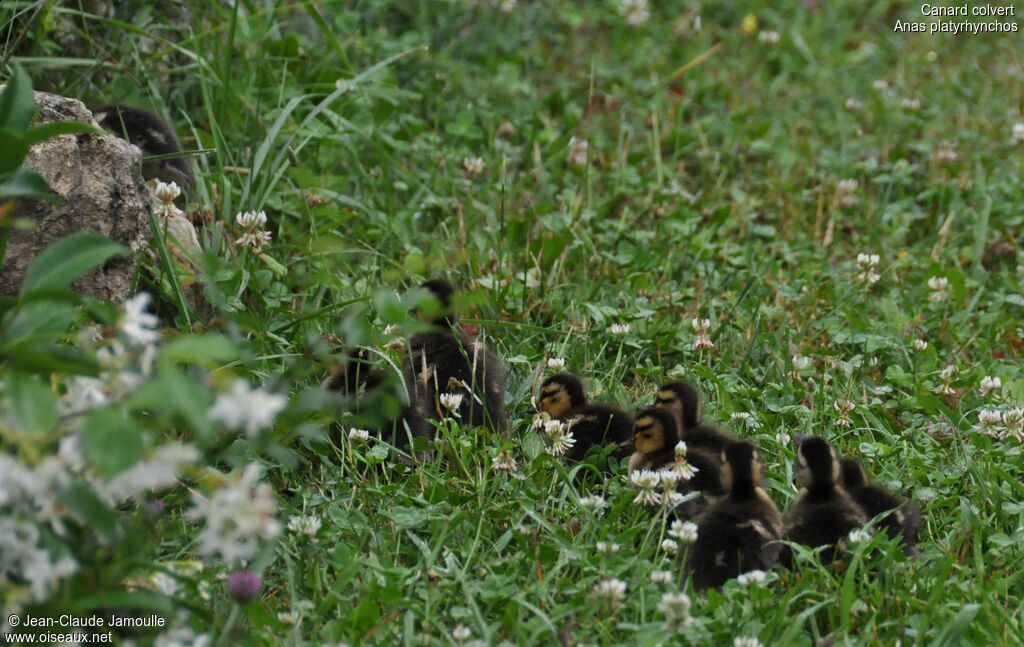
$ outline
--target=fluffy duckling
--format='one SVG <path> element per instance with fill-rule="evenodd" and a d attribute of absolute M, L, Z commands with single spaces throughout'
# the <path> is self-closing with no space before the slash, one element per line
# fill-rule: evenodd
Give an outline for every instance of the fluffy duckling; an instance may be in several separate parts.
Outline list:
<path fill-rule="evenodd" d="M 835 559 L 837 551 L 843 547 L 849 532 L 866 524 L 867 518 L 860 507 L 839 484 L 841 471 L 840 462 L 833 448 L 821 437 L 808 437 L 797 448 L 796 482 L 802 489 L 793 503 L 786 512 L 784 520 L 784 539 L 814 548 L 825 546 L 835 546 L 836 550 L 827 550 L 821 554 L 822 562 L 827 566 Z M 783 550 L 783 562 L 788 565 L 792 559 L 791 551 Z"/>
<path fill-rule="evenodd" d="M 648 407 L 638 412 L 634 421 L 634 435 L 633 440 L 634 452 L 629 461 L 629 471 L 644 470 L 659 470 L 673 465 L 676 461 L 676 447 L 680 440 L 674 416 L 666 409 L 659 407 Z M 691 478 L 680 486 L 679 491 L 683 493 L 699 491 L 708 496 L 719 496 L 725 493 L 722 483 L 719 459 L 704 450 L 687 446 L 684 459 L 696 470 Z"/>
<path fill-rule="evenodd" d="M 753 570 L 766 570 L 776 564 L 782 545 L 776 542 L 782 536 L 783 524 L 779 510 L 761 486 L 762 467 L 755 447 L 746 441 L 730 444 L 722 453 L 722 478 L 726 495 L 713 503 L 696 517 L 697 538 L 689 553 L 686 569 L 692 573 L 694 589 L 699 590 L 722 587 L 729 579 Z"/>
<path fill-rule="evenodd" d="M 671 382 L 660 386 L 655 396 L 655 406 L 661 407 L 671 412 L 681 433 L 681 438 L 690 447 L 708 451 L 717 459 L 727 446 L 738 440 L 711 425 L 700 423 L 701 409 L 699 392 L 693 385 L 685 382 Z"/>
<path fill-rule="evenodd" d="M 633 428 L 633 418 L 620 408 L 605 404 L 588 403 L 582 381 L 575 375 L 568 373 L 560 373 L 546 379 L 541 386 L 538 404 L 538 409 L 556 420 L 571 421 L 571 432 L 576 442 L 566 455 L 570 461 L 581 461 L 592 447 L 611 445 L 616 447 L 614 455 L 620 459 L 629 456 L 632 450 Z"/>
<path fill-rule="evenodd" d="M 841 459 L 841 484 L 854 501 L 863 509 L 867 517 L 872 518 L 884 513 L 888 513 L 879 523 L 880 527 L 885 529 L 889 537 L 895 539 L 899 538 L 903 545 L 903 551 L 906 556 L 912 556 L 917 554 L 916 544 L 921 520 L 919 507 L 881 486 L 870 483 L 865 470 L 857 461 L 850 459 Z"/>
<path fill-rule="evenodd" d="M 140 149 L 144 157 L 168 155 L 182 152 L 182 148 L 174 132 L 161 118 L 149 111 L 120 104 L 113 104 L 93 111 L 94 118 L 103 128 L 126 139 Z M 147 180 L 155 178 L 167 182 L 174 182 L 183 187 L 194 187 L 194 177 L 190 160 L 185 157 L 171 157 L 163 159 L 143 161 L 142 175 Z"/>
<path fill-rule="evenodd" d="M 503 434 L 508 427 L 504 406 L 505 378 L 503 369 L 498 357 L 481 342 L 465 332 L 457 323 L 452 303 L 455 289 L 447 280 L 431 280 L 421 285 L 434 299 L 436 307 L 431 310 L 417 307 L 417 316 L 428 319 L 432 329 L 411 335 L 406 355 L 403 361 L 403 374 L 410 391 L 410 398 L 416 404 L 421 415 L 428 419 L 439 419 L 444 416 L 455 414 L 463 425 L 486 426 Z M 451 394 L 459 401 L 452 412 L 447 411 L 447 405 L 441 401 L 441 395 Z"/>
<path fill-rule="evenodd" d="M 329 375 L 322 385 L 328 390 L 354 398 L 354 413 L 364 413 L 384 420 L 374 430 L 379 438 L 400 449 L 408 447 L 411 438 L 433 438 L 433 429 L 411 404 L 404 403 L 405 397 L 399 378 L 391 373 L 373 368 L 369 353 L 365 348 L 350 350 L 346 363 L 331 366 Z"/>

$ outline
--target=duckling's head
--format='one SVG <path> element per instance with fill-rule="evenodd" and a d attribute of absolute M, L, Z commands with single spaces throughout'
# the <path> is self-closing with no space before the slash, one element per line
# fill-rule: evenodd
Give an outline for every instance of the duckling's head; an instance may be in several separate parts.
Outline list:
<path fill-rule="evenodd" d="M 634 420 L 634 447 L 636 452 L 643 454 L 648 454 L 675 447 L 679 440 L 677 427 L 675 418 L 671 412 L 661 407 L 647 407 L 638 412 Z"/>
<path fill-rule="evenodd" d="M 697 425 L 700 418 L 700 398 L 699 393 L 693 385 L 685 382 L 671 382 L 661 386 L 655 394 L 655 406 L 663 407 L 671 411 L 684 431 Z"/>
<path fill-rule="evenodd" d="M 581 406 L 587 402 L 582 381 L 575 375 L 568 373 L 561 373 L 550 377 L 541 384 L 538 408 L 553 418 L 560 418 L 567 414 L 574 407 Z"/>
<path fill-rule="evenodd" d="M 861 487 L 867 485 L 868 479 L 865 471 L 861 465 L 856 461 L 852 459 L 844 459 L 841 460 L 841 466 L 840 483 L 846 488 L 852 488 Z"/>
<path fill-rule="evenodd" d="M 812 436 L 803 441 L 799 446 L 796 453 L 797 462 L 796 479 L 798 485 L 808 489 L 833 487 L 840 478 L 840 463 L 834 450 L 825 440 L 819 437 Z"/>
<path fill-rule="evenodd" d="M 451 327 L 455 321 L 452 299 L 455 293 L 455 288 L 450 282 L 444 279 L 433 279 L 425 282 L 420 286 L 427 294 L 424 298 L 416 307 L 414 311 L 417 318 L 441 326 Z"/>
<path fill-rule="evenodd" d="M 754 445 L 748 442 L 737 442 L 731 444 L 724 449 L 721 456 L 722 467 L 721 472 L 723 484 L 726 491 L 733 493 L 748 492 L 761 483 L 763 470 L 758 453 Z"/>

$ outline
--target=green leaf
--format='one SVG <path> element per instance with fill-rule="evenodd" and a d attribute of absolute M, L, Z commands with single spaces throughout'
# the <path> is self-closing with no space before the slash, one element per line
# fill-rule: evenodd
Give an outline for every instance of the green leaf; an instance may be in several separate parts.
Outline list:
<path fill-rule="evenodd" d="M 75 319 L 75 307 L 68 303 L 52 301 L 34 301 L 26 303 L 15 312 L 6 325 L 0 338 L 0 352 L 6 352 L 9 347 L 31 342 L 52 340 L 63 334 Z"/>
<path fill-rule="evenodd" d="M 30 198 L 47 199 L 55 202 L 55 197 L 50 193 L 50 189 L 44 178 L 36 172 L 21 166 L 1 182 L 0 180 L 0 200 L 6 200 L 24 198 Z"/>
<path fill-rule="evenodd" d="M 238 350 L 230 339 L 221 335 L 211 334 L 204 335 L 191 335 L 180 337 L 164 346 L 159 355 L 161 362 L 176 363 L 175 362 L 204 364 L 213 363 L 225 363 L 238 358 Z"/>
<path fill-rule="evenodd" d="M 64 134 L 81 133 L 100 133 L 104 132 L 102 129 L 87 123 L 81 122 L 64 120 L 51 122 L 41 125 L 28 131 L 22 139 L 27 146 Z"/>
<path fill-rule="evenodd" d="M 28 147 L 23 138 L 16 134 L 8 131 L 0 130 L 0 150 L 4 150 L 4 155 L 0 157 L 0 176 L 13 172 L 20 166 L 28 152 Z"/>
<path fill-rule="evenodd" d="M 44 434 L 52 430 L 56 424 L 58 416 L 56 398 L 52 390 L 36 377 L 20 371 L 14 371 L 9 377 L 7 388 L 13 412 L 22 429 L 29 434 Z"/>
<path fill-rule="evenodd" d="M 33 120 L 36 108 L 30 79 L 26 72 L 18 65 L 14 65 L 11 76 L 4 89 L 0 94 L 0 129 L 17 132 L 23 132 L 27 130 Z"/>
<path fill-rule="evenodd" d="M 214 441 L 212 427 L 205 414 L 212 400 L 209 389 L 173 366 L 162 365 L 156 378 L 145 384 L 130 398 L 128 405 L 135 410 L 145 410 L 166 415 L 180 415 L 192 428 L 201 444 L 208 445 Z"/>
<path fill-rule="evenodd" d="M 61 288 L 69 286 L 71 282 L 113 257 L 126 251 L 122 246 L 99 234 L 88 232 L 79 232 L 60 239 L 43 250 L 30 264 L 23 279 L 21 291 L 22 295 L 32 290 L 43 288 Z"/>
<path fill-rule="evenodd" d="M 98 534 L 105 539 L 113 537 L 117 529 L 117 520 L 114 512 L 101 501 L 89 485 L 81 481 L 76 481 L 62 492 L 62 499 L 74 516 L 89 527 L 90 531 Z"/>
<path fill-rule="evenodd" d="M 104 407 L 90 412 L 86 418 L 82 433 L 83 451 L 88 462 L 106 476 L 112 476 L 135 464 L 144 457 L 145 449 L 140 430 L 116 409 L 112 407 Z"/>

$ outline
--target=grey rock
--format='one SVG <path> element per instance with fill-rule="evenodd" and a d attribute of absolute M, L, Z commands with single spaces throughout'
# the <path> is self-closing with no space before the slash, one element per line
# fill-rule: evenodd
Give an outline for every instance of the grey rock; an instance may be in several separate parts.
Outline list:
<path fill-rule="evenodd" d="M 0 273 L 0 294 L 17 295 L 26 269 L 36 255 L 49 244 L 73 232 L 88 231 L 103 234 L 125 246 L 129 253 L 117 258 L 71 284 L 75 291 L 105 299 L 119 301 L 129 296 L 137 256 L 147 245 L 150 235 L 151 199 L 141 173 L 142 159 L 139 149 L 118 137 L 105 134 L 65 134 L 32 146 L 24 165 L 45 177 L 58 203 L 36 200 L 18 200 L 13 213 L 16 221 L 20 219 L 34 226 L 12 229 Z M 39 111 L 38 124 L 62 120 L 74 120 L 95 124 L 92 114 L 79 100 L 35 91 L 35 100 Z"/>

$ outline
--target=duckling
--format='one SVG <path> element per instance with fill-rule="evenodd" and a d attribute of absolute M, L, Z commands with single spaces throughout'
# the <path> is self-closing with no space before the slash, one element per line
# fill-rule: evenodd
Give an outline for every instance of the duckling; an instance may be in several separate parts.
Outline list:
<path fill-rule="evenodd" d="M 621 409 L 612 405 L 588 403 L 582 381 L 571 373 L 560 373 L 546 379 L 541 385 L 538 408 L 553 419 L 571 422 L 571 431 L 576 443 L 565 456 L 571 461 L 577 462 L 583 459 L 591 448 L 597 446 L 614 445 L 616 458 L 624 458 L 632 453 L 633 418 Z"/>
<path fill-rule="evenodd" d="M 775 564 L 781 550 L 782 518 L 776 505 L 761 486 L 762 467 L 755 447 L 747 441 L 730 444 L 722 453 L 721 459 L 725 496 L 713 503 L 696 517 L 697 538 L 688 555 L 687 570 L 692 574 L 694 588 L 699 591 L 711 588 L 718 588 L 734 577 L 753 570 L 767 570 Z"/>
<path fill-rule="evenodd" d="M 182 148 L 174 132 L 163 120 L 153 113 L 146 110 L 119 104 L 113 104 L 93 111 L 94 118 L 103 128 L 126 139 L 140 149 L 144 157 L 169 155 L 182 152 Z M 143 161 L 142 175 L 147 180 L 155 178 L 167 182 L 174 182 L 183 187 L 194 187 L 194 177 L 190 161 L 185 157 L 171 157 L 157 160 Z"/>
<path fill-rule="evenodd" d="M 784 539 L 815 548 L 825 546 L 836 547 L 821 554 L 822 562 L 827 566 L 834 560 L 838 551 L 844 546 L 849 533 L 868 522 L 864 512 L 839 484 L 840 474 L 840 463 L 835 451 L 825 440 L 819 437 L 808 437 L 797 448 L 796 481 L 802 488 L 796 499 L 786 512 L 784 519 Z M 792 560 L 791 550 L 784 550 L 782 561 L 788 565 Z"/>
<path fill-rule="evenodd" d="M 398 377 L 388 372 L 372 368 L 369 352 L 364 348 L 349 350 L 347 361 L 343 364 L 336 364 L 330 367 L 330 373 L 323 383 L 323 387 L 330 391 L 354 397 L 354 413 L 365 413 L 385 421 L 374 430 L 379 438 L 399 449 L 407 448 L 411 438 L 433 439 L 433 428 L 412 405 L 404 403 L 404 393 Z M 396 412 L 396 403 L 401 404 Z"/>
<path fill-rule="evenodd" d="M 723 450 L 729 445 L 737 441 L 737 439 L 713 426 L 700 422 L 701 408 L 699 392 L 692 384 L 681 382 L 671 382 L 660 386 L 655 396 L 655 406 L 662 407 L 671 412 L 675 418 L 682 437 L 689 447 L 707 450 L 717 460 Z"/>
<path fill-rule="evenodd" d="M 905 500 L 882 486 L 871 484 L 864 469 L 857 461 L 850 459 L 841 459 L 841 484 L 854 501 L 862 508 L 868 518 L 873 518 L 884 513 L 888 513 L 879 523 L 880 527 L 884 528 L 890 538 L 902 540 L 904 554 L 909 557 L 918 554 L 916 545 L 920 523 L 920 509 L 911 502 Z"/>
<path fill-rule="evenodd" d="M 501 363 L 495 354 L 482 342 L 469 335 L 458 325 L 452 304 L 455 289 L 448 281 L 439 279 L 425 282 L 421 287 L 430 293 L 437 305 L 432 315 L 419 306 L 416 311 L 419 317 L 429 317 L 430 330 L 411 334 L 406 355 L 403 360 L 402 372 L 410 391 L 410 399 L 415 402 L 421 415 L 428 419 L 438 419 L 447 414 L 440 400 L 442 394 L 450 393 L 463 396 L 455 413 L 461 423 L 477 426 L 486 426 L 504 434 L 508 425 L 504 407 L 505 377 Z"/>
<path fill-rule="evenodd" d="M 634 451 L 629 462 L 629 471 L 644 470 L 659 470 L 673 465 L 676 461 L 675 449 L 679 441 L 679 436 L 674 416 L 666 409 L 659 407 L 647 407 L 638 412 L 634 421 Z M 720 459 L 701 449 L 687 446 L 685 454 L 686 462 L 695 467 L 695 472 L 691 478 L 680 486 L 679 491 L 683 493 L 699 491 L 707 497 L 719 496 L 725 493 L 721 480 Z M 691 515 L 695 510 L 687 509 Z"/>

